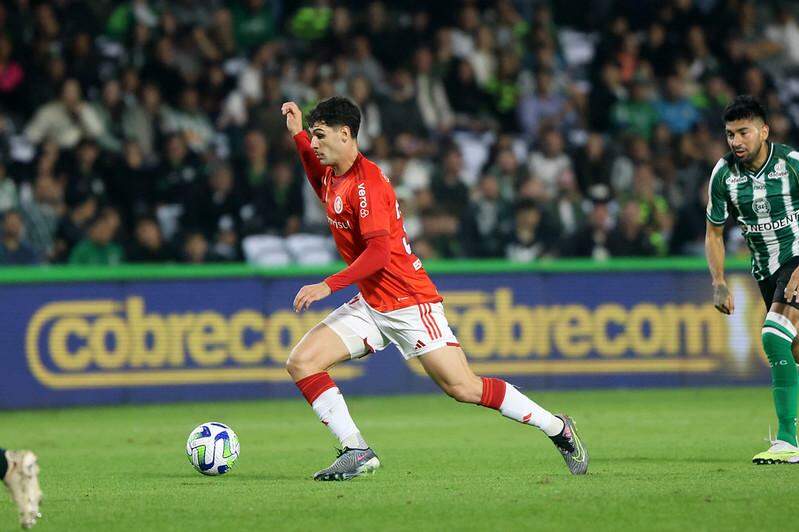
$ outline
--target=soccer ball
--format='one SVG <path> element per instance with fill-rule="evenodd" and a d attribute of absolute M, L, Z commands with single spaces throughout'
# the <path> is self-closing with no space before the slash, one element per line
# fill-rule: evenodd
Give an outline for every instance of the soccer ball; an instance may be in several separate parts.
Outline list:
<path fill-rule="evenodd" d="M 197 427 L 190 433 L 186 446 L 186 450 L 189 460 L 197 471 L 205 475 L 214 476 L 226 473 L 235 464 L 240 452 L 240 447 L 238 437 L 232 429 L 224 424 L 216 422 L 207 422 Z"/>

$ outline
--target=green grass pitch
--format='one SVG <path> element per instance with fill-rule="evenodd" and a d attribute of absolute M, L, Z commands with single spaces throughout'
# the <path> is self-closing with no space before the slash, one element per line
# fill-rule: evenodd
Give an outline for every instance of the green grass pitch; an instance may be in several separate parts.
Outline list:
<path fill-rule="evenodd" d="M 773 416 L 768 388 L 730 388 L 726 389 L 564 392 L 534 394 L 545 407 L 575 416 L 592 455 L 591 469 L 587 477 L 571 477 L 549 440 L 536 429 L 508 421 L 495 412 L 455 402 L 441 395 L 349 399 L 350 409 L 365 436 L 379 454 L 384 466 L 375 475 L 342 483 L 317 483 L 310 479 L 313 472 L 334 459 L 334 440 L 302 399 L 271 401 L 112 407 L 0 413 L 0 444 L 12 448 L 29 447 L 39 453 L 45 497 L 39 531 L 360 530 L 784 530 L 791 511 L 781 502 L 795 492 L 799 466 L 753 466 L 750 456 L 768 446 L 764 439 Z M 185 441 L 192 427 L 213 419 L 232 425 L 240 437 L 242 454 L 233 472 L 221 477 L 204 477 L 195 472 L 185 457 Z M 14 530 L 16 515 L 8 499 L 0 500 L 0 530 Z M 775 504 L 789 512 L 768 512 Z"/>

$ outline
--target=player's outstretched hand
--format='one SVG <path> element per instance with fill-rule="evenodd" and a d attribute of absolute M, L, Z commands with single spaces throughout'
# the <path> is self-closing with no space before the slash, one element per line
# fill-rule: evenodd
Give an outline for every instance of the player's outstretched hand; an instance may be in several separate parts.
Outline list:
<path fill-rule="evenodd" d="M 302 131 L 302 113 L 298 105 L 294 101 L 290 101 L 283 104 L 281 108 L 282 115 L 286 117 L 286 123 L 288 131 L 294 136 Z"/>
<path fill-rule="evenodd" d="M 713 286 L 714 290 L 713 296 L 715 308 L 725 314 L 732 314 L 734 310 L 734 304 L 733 297 L 726 284 L 727 283 L 722 283 Z"/>
<path fill-rule="evenodd" d="M 786 300 L 790 303 L 794 301 L 799 302 L 799 270 L 795 270 L 792 274 L 787 284 L 784 292 L 784 296 Z"/>
<path fill-rule="evenodd" d="M 309 308 L 311 304 L 324 298 L 331 294 L 331 288 L 324 282 L 303 286 L 299 291 L 295 297 L 293 305 L 295 312 L 300 312 Z"/>

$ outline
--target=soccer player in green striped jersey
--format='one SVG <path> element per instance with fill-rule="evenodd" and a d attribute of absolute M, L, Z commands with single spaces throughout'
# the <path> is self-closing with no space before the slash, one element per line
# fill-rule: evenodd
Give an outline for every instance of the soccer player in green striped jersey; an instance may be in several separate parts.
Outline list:
<path fill-rule="evenodd" d="M 718 161 L 711 174 L 707 212 L 706 252 L 714 290 L 714 305 L 721 313 L 732 314 L 735 304 L 725 281 L 723 228 L 729 214 L 733 215 L 741 229 L 751 253 L 752 274 L 757 281 L 768 311 L 763 325 L 761 340 L 771 368 L 773 398 L 778 420 L 777 438 L 767 450 L 752 457 L 755 464 L 799 463 L 799 448 L 797 444 L 797 396 L 799 389 L 794 351 L 799 351 L 795 342 L 799 325 L 799 203 L 799 153 L 788 146 L 768 142 L 769 129 L 764 108 L 752 96 L 739 96 L 724 110 L 725 133 L 731 152 Z"/>

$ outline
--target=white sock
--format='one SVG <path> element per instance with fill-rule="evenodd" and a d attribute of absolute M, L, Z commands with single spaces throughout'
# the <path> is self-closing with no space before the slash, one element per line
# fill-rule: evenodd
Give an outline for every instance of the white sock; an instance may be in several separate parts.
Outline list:
<path fill-rule="evenodd" d="M 555 436 L 561 433 L 565 425 L 562 420 L 543 408 L 526 396 L 517 390 L 513 385 L 506 383 L 505 391 L 505 395 L 499 410 L 503 416 L 507 417 L 516 421 L 538 427 L 549 436 Z"/>
<path fill-rule="evenodd" d="M 337 386 L 326 390 L 313 401 L 312 408 L 319 418 L 339 440 L 343 447 L 363 449 L 369 447 L 366 443 L 350 415 L 345 400 Z"/>

